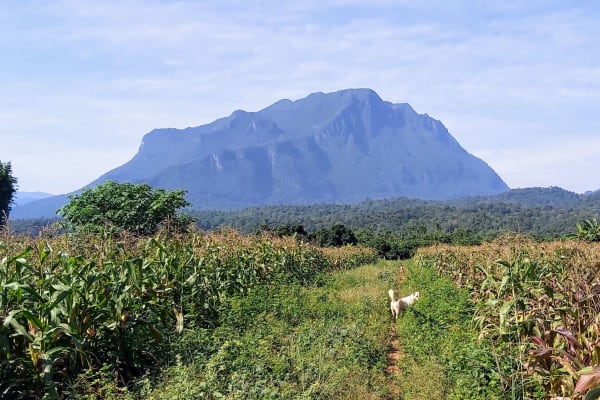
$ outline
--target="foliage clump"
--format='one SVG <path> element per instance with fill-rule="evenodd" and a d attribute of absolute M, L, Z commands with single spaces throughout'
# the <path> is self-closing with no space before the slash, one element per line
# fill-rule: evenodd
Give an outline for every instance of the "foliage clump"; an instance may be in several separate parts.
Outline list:
<path fill-rule="evenodd" d="M 161 223 L 169 220 L 176 225 L 192 221 L 176 213 L 180 208 L 190 205 L 184 198 L 185 191 L 181 190 L 171 191 L 163 189 L 155 189 L 146 184 L 119 183 L 114 181 L 108 181 L 91 189 L 85 189 L 79 194 L 70 196 L 70 202 L 59 210 L 68 223 L 80 230 L 99 233 L 111 230 L 116 232 L 125 231 L 141 234 L 154 234 L 159 228 Z"/>
<path fill-rule="evenodd" d="M 14 195 L 17 189 L 17 178 L 12 175 L 12 167 L 10 162 L 4 163 L 0 160 L 0 227 L 4 226 L 11 210 L 11 204 L 12 204 Z"/>
<path fill-rule="evenodd" d="M 591 219 L 586 219 L 576 224 L 577 231 L 573 234 L 567 236 L 586 241 L 591 241 L 595 242 L 600 241 L 600 222 L 595 218 Z"/>

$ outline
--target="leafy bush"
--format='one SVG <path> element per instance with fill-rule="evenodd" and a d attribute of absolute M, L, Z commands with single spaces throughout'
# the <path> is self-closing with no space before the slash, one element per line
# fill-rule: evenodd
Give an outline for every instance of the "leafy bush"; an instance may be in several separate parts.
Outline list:
<path fill-rule="evenodd" d="M 595 218 L 593 219 L 587 219 L 580 222 L 576 224 L 577 232 L 566 236 L 587 241 L 600 241 L 600 222 Z"/>
<path fill-rule="evenodd" d="M 184 190 L 168 191 L 164 189 L 154 189 L 145 184 L 118 183 L 114 181 L 108 181 L 91 189 L 84 189 L 80 194 L 69 196 L 70 202 L 58 211 L 70 224 L 79 229 L 99 233 L 106 231 L 127 231 L 142 234 L 152 234 L 157 231 L 161 223 L 171 219 L 170 223 L 179 226 L 192 221 L 192 218 L 175 215 L 177 210 L 190 204 L 184 198 Z"/>

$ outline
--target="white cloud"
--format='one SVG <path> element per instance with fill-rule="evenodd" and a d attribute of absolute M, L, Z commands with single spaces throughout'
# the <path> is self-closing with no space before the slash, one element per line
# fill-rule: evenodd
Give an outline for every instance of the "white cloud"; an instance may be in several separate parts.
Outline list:
<path fill-rule="evenodd" d="M 0 13 L 0 37 L 17 39 L 0 41 L 0 51 L 7 57 L 0 75 L 0 106 L 3 125 L 0 130 L 3 141 L 12 134 L 11 143 L 0 150 L 0 160 L 13 158 L 14 164 L 28 165 L 31 159 L 46 160 L 60 179 L 39 179 L 43 171 L 23 168 L 23 182 L 35 182 L 26 189 L 56 192 L 51 186 L 35 187 L 41 181 L 69 192 L 99 176 L 97 170 L 89 170 L 90 160 L 108 170 L 134 155 L 143 134 L 154 128 L 196 126 L 230 114 L 234 109 L 258 110 L 282 98 L 296 99 L 316 91 L 333 91 L 350 87 L 373 87 L 385 100 L 410 103 L 416 110 L 442 120 L 466 150 L 482 148 L 480 156 L 496 168 L 511 186 L 530 186 L 547 177 L 556 179 L 555 185 L 563 186 L 576 180 L 573 174 L 543 173 L 543 156 L 535 163 L 515 150 L 537 148 L 542 155 L 553 150 L 555 145 L 538 147 L 537 143 L 554 143 L 558 138 L 594 135 L 600 130 L 600 122 L 594 117 L 600 107 L 600 51 L 597 12 L 586 1 L 574 6 L 565 3 L 540 1 L 454 2 L 337 1 L 251 2 L 127 0 L 87 1 L 66 0 L 47 2 L 43 8 L 24 1 Z M 86 147 L 102 149 L 104 155 L 93 152 L 78 164 Z M 68 179 L 74 168 L 82 177 Z M 40 145 L 25 145 L 35 138 Z"/>

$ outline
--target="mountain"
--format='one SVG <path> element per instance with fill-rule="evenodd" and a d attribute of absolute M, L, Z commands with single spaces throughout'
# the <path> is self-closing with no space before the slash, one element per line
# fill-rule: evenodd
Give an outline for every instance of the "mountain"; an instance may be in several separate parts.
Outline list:
<path fill-rule="evenodd" d="M 314 93 L 298 101 L 281 100 L 258 112 L 236 111 L 229 116 L 201 126 L 183 129 L 156 129 L 145 135 L 137 154 L 127 163 L 106 173 L 86 187 L 92 187 L 107 180 L 136 183 L 147 183 L 155 187 L 187 190 L 187 198 L 197 209 L 234 209 L 257 205 L 284 204 L 353 203 L 368 199 L 381 199 L 401 196 L 437 200 L 498 194 L 509 189 L 499 176 L 482 160 L 468 153 L 451 135 L 441 122 L 423 114 L 418 114 L 407 103 L 395 104 L 383 100 L 371 89 L 350 89 L 332 93 Z M 12 214 L 16 217 L 26 210 L 14 210 Z"/>
<path fill-rule="evenodd" d="M 505 191 L 509 188 L 487 164 L 466 152 L 450 134 L 440 121 L 418 114 L 407 104 L 393 104 L 382 100 L 374 91 L 367 89 L 352 89 L 328 94 L 315 93 L 299 101 L 282 100 L 258 112 L 237 111 L 208 125 L 184 129 L 156 129 L 145 136 L 138 152 L 132 160 L 100 177 L 92 186 L 108 179 L 131 182 L 146 182 L 153 186 L 169 188 L 186 188 L 189 200 L 198 208 L 235 208 L 265 204 L 301 204 L 327 202 L 345 203 L 361 201 L 367 198 L 384 198 L 401 196 L 429 199 L 447 199 L 475 195 L 488 195 Z"/>
<path fill-rule="evenodd" d="M 17 191 L 13 199 L 14 205 L 13 207 L 17 207 L 29 203 L 46 198 L 54 196 L 55 195 L 43 192 L 36 191 L 38 192 L 25 192 Z"/>
<path fill-rule="evenodd" d="M 56 211 L 68 202 L 68 195 L 63 194 L 29 202 L 21 205 L 13 206 L 9 216 L 11 220 L 18 219 L 49 218 L 57 218 Z"/>

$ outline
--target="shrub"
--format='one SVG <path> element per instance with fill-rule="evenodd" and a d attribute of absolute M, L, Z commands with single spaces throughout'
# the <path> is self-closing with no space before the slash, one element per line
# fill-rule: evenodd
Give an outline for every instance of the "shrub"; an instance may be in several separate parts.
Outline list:
<path fill-rule="evenodd" d="M 178 217 L 175 211 L 190 204 L 184 198 L 184 190 L 170 191 L 162 189 L 154 189 L 145 184 L 118 183 L 114 181 L 108 181 L 92 189 L 84 189 L 80 194 L 70 196 L 70 202 L 57 211 L 73 226 L 80 230 L 85 230 L 98 233 L 108 230 L 112 232 L 127 231 L 139 234 L 151 234 L 156 232 L 162 222 L 171 220 L 170 224 L 177 226 L 192 220 L 188 217 Z"/>

